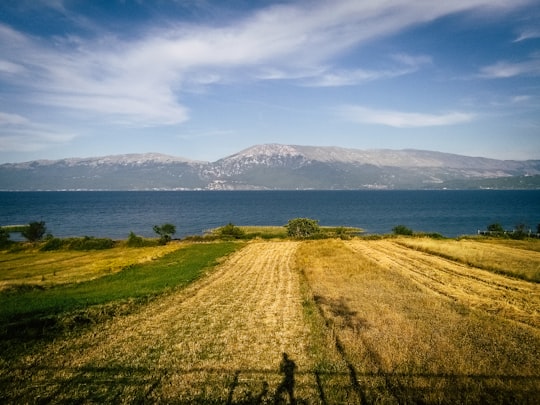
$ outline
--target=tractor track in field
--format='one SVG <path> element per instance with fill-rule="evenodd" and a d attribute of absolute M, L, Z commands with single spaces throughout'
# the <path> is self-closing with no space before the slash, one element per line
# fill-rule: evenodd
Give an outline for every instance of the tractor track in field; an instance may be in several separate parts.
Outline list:
<path fill-rule="evenodd" d="M 412 249 L 391 241 L 376 241 L 362 242 L 354 241 L 348 244 L 354 250 L 380 265 L 389 269 L 400 271 L 407 274 L 410 278 L 423 287 L 469 306 L 483 310 L 491 314 L 522 323 L 540 329 L 540 315 L 537 310 L 540 306 L 540 288 L 538 284 L 515 279 L 463 264 L 435 255 Z"/>

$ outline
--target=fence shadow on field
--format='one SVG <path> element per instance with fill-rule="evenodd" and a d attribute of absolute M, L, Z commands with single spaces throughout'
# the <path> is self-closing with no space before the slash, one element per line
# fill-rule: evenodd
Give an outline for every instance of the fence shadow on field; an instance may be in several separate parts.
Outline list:
<path fill-rule="evenodd" d="M 284 355 L 280 371 L 249 369 L 242 370 L 220 369 L 175 369 L 123 367 L 86 367 L 74 368 L 54 367 L 40 367 L 0 370 L 0 403 L 60 403 L 87 402 L 110 403 L 122 402 L 191 404 L 195 403 L 240 405 L 249 404 L 318 404 L 391 402 L 406 403 L 535 403 L 540 396 L 540 376 L 529 377 L 508 375 L 469 375 L 374 373 L 359 373 L 353 368 L 343 372 L 311 371 L 299 371 L 293 361 Z"/>

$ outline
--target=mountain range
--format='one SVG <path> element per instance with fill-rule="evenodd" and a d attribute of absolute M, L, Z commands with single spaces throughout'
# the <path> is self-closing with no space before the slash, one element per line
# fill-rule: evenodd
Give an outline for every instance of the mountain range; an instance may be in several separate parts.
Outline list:
<path fill-rule="evenodd" d="M 155 153 L 118 155 L 94 158 L 71 158 L 56 160 L 40 160 L 22 163 L 9 163 L 0 165 L 0 191 L 32 190 L 213 190 L 336 189 L 478 189 L 485 188 L 508 189 L 540 189 L 540 160 L 515 161 L 483 158 L 420 150 L 366 150 L 326 147 L 271 144 L 254 146 L 214 162 L 198 161 Z"/>

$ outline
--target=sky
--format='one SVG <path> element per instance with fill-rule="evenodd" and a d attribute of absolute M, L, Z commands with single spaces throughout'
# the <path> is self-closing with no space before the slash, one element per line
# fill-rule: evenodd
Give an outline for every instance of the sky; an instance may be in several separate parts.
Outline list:
<path fill-rule="evenodd" d="M 152 152 L 212 162 L 257 144 L 272 143 L 370 149 L 420 149 L 501 159 L 540 159 L 540 0 L 385 0 L 299 0 L 293 1 L 233 0 L 1 0 L 0 5 L 0 163 Z"/>

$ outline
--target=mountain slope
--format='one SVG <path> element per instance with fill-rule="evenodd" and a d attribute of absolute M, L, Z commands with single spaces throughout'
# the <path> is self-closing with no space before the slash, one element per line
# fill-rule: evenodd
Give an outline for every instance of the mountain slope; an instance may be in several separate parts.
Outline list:
<path fill-rule="evenodd" d="M 508 161 L 417 150 L 364 150 L 329 147 L 268 144 L 254 146 L 214 162 L 203 162 L 159 154 L 124 155 L 82 159 L 78 158 L 53 161 L 39 161 L 0 165 L 0 190 L 82 190 L 207 189 L 215 190 L 260 189 L 411 189 L 450 188 L 540 188 L 540 160 L 520 161 Z"/>
<path fill-rule="evenodd" d="M 15 164 L 8 164 L 0 165 L 0 190 L 126 190 L 199 188 L 206 184 L 199 177 L 200 167 L 206 162 L 197 162 L 182 158 L 159 154 L 151 153 L 147 154 L 137 154 L 112 156 L 93 158 L 75 158 L 52 161 L 37 161 Z"/>

